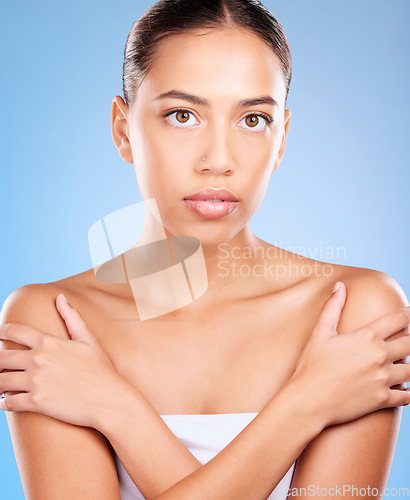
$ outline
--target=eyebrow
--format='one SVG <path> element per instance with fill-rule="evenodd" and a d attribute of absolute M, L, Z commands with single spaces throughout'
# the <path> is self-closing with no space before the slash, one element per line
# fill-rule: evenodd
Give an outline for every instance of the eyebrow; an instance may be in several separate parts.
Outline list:
<path fill-rule="evenodd" d="M 165 98 L 176 98 L 186 100 L 195 104 L 204 106 L 211 107 L 210 102 L 203 98 L 186 93 L 182 91 L 174 90 L 170 90 L 170 91 L 162 93 L 153 100 L 157 100 Z M 258 105 L 263 104 L 269 104 L 273 105 L 278 108 L 279 108 L 278 102 L 270 96 L 266 95 L 249 99 L 244 99 L 236 102 L 234 106 L 237 108 L 242 107 L 246 107 Z"/>

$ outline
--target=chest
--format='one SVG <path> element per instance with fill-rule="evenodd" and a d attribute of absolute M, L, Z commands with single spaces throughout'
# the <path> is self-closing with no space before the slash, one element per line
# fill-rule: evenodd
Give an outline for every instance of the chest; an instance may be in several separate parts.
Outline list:
<path fill-rule="evenodd" d="M 99 340 L 122 377 L 138 388 L 160 414 L 237 413 L 260 411 L 291 375 L 311 329 L 303 314 L 292 314 L 291 309 L 281 310 L 271 307 L 263 301 L 231 305 L 196 318 L 172 318 L 164 316 L 155 320 L 142 322 L 135 319 L 114 318 L 108 322 L 104 322 L 104 334 Z M 102 331 L 96 322 L 94 330 Z M 304 318 L 303 325 L 299 318 Z"/>

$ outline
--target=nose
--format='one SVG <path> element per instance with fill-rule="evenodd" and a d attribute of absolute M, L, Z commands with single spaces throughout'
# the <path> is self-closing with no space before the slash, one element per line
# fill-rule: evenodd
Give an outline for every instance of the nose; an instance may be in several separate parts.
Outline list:
<path fill-rule="evenodd" d="M 235 169 L 231 143 L 229 135 L 229 131 L 223 130 L 222 127 L 217 127 L 211 132 L 211 136 L 208 141 L 205 142 L 206 146 L 203 146 L 201 150 L 202 153 L 196 167 L 199 173 L 211 175 L 233 175 Z"/>

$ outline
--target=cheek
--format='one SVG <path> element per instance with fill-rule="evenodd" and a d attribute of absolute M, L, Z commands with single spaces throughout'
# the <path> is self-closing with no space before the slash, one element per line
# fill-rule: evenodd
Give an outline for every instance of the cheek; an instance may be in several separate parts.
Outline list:
<path fill-rule="evenodd" d="M 165 162 L 168 163 L 179 163 L 185 159 L 192 157 L 193 153 L 197 148 L 199 134 L 188 131 L 179 130 L 163 123 L 161 120 L 154 118 L 147 122 L 143 129 L 138 132 L 144 144 L 145 157 L 146 161 L 152 161 L 155 157 L 160 165 Z"/>
<path fill-rule="evenodd" d="M 187 139 L 184 133 L 174 131 L 169 127 L 159 124 L 154 120 L 145 122 L 144 127 L 136 128 L 134 132 L 136 149 L 136 155 L 142 162 L 154 164 L 154 168 L 161 168 L 162 164 L 177 163 L 188 156 L 192 141 Z"/>
<path fill-rule="evenodd" d="M 254 143 L 241 148 L 240 150 L 240 161 L 241 169 L 246 177 L 248 182 L 255 188 L 261 184 L 263 185 L 269 182 L 270 175 L 273 169 L 276 156 L 275 144 L 270 141 L 261 141 L 257 144 L 256 140 Z"/>
<path fill-rule="evenodd" d="M 243 152 L 241 161 L 243 176 L 242 184 L 244 188 L 243 194 L 246 199 L 250 214 L 254 214 L 262 202 L 269 184 L 275 161 L 276 155 L 275 150 L 271 143 L 266 145 L 259 144 L 259 147 L 255 147 L 251 149 L 248 148 Z"/>
<path fill-rule="evenodd" d="M 255 172 L 262 172 L 277 154 L 280 146 L 280 126 L 276 126 L 263 132 L 246 133 L 242 131 L 237 130 L 233 140 L 232 147 L 238 164 L 252 166 Z M 273 167 L 274 161 L 271 166 Z"/>
<path fill-rule="evenodd" d="M 186 196 L 192 191 L 194 168 L 199 159 L 198 151 L 200 148 L 197 141 L 191 135 L 188 140 L 188 134 L 181 133 L 181 131 L 173 131 L 163 127 L 147 127 L 142 130 L 136 131 L 133 146 L 134 167 L 141 193 L 144 198 L 153 197 L 158 198 L 158 203 L 165 206 L 169 200 Z"/>
<path fill-rule="evenodd" d="M 132 154 L 133 152 L 134 167 L 139 187 L 142 195 L 144 199 L 156 197 L 161 190 L 161 185 L 167 183 L 167 178 L 169 175 L 169 165 L 173 163 L 173 156 L 174 150 L 169 144 L 168 138 L 147 124 L 142 128 L 135 128 L 131 139 Z"/>
<path fill-rule="evenodd" d="M 271 169 L 267 170 L 261 175 L 253 177 L 253 183 L 251 179 L 247 183 L 248 189 L 246 193 L 247 204 L 249 208 L 249 212 L 252 216 L 257 210 L 261 204 L 264 198 L 269 182 L 271 173 Z"/>

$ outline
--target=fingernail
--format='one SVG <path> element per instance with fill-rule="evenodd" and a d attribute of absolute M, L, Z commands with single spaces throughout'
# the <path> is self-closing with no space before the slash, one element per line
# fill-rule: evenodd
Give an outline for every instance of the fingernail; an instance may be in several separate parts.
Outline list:
<path fill-rule="evenodd" d="M 335 285 L 332 291 L 332 294 L 336 292 L 340 287 L 342 283 L 339 280 Z"/>
<path fill-rule="evenodd" d="M 65 296 L 63 295 L 65 294 L 60 294 L 60 295 L 65 302 L 68 303 L 68 302 Z"/>

